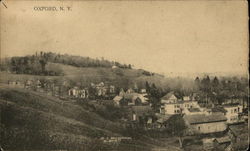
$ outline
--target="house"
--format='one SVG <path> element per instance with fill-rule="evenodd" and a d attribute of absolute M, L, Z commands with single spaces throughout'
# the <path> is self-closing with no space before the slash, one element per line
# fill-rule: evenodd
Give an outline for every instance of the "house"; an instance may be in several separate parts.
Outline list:
<path fill-rule="evenodd" d="M 200 114 L 204 114 L 204 112 L 199 108 L 185 108 L 183 112 L 184 113 L 187 115 L 193 115 Z"/>
<path fill-rule="evenodd" d="M 248 125 L 246 124 L 238 124 L 236 125 L 229 125 L 228 131 L 228 135 L 229 135 L 233 143 L 237 144 L 238 143 L 243 142 L 241 143 L 245 142 L 245 144 L 248 144 L 248 140 L 249 134 L 247 133 L 249 130 Z"/>
<path fill-rule="evenodd" d="M 127 94 L 134 93 L 136 92 L 131 88 L 129 88 L 126 92 Z"/>
<path fill-rule="evenodd" d="M 170 92 L 161 98 L 161 102 L 162 104 L 171 103 L 176 103 L 178 100 L 173 91 L 171 92 Z"/>
<path fill-rule="evenodd" d="M 226 99 L 223 101 L 223 105 L 230 104 L 239 104 L 243 105 L 243 98 L 236 98 L 232 97 L 228 99 Z"/>
<path fill-rule="evenodd" d="M 165 114 L 180 114 L 181 112 L 181 105 L 179 105 L 183 102 L 178 101 L 178 100 L 173 91 L 171 92 L 170 92 L 161 98 L 161 104 L 162 104 L 160 109 L 160 113 Z"/>
<path fill-rule="evenodd" d="M 25 88 L 28 89 L 32 88 L 33 82 L 32 80 L 27 80 L 25 83 Z"/>
<path fill-rule="evenodd" d="M 160 109 L 160 113 L 165 114 L 178 114 L 185 113 L 186 109 L 193 108 L 200 108 L 197 102 L 187 98 L 184 100 L 186 101 L 178 99 L 173 92 L 168 93 L 168 94 L 161 98 L 161 104 L 162 104 Z"/>
<path fill-rule="evenodd" d="M 210 111 L 214 113 L 224 113 L 222 114 L 226 115 L 227 110 L 221 106 L 217 106 L 209 109 L 211 110 Z M 208 108 L 207 110 L 209 110 Z"/>
<path fill-rule="evenodd" d="M 227 128 L 227 127 L 226 123 L 227 119 L 222 113 L 206 114 L 205 113 L 203 114 L 185 115 L 183 116 L 185 122 L 188 126 L 188 129 L 187 134 L 206 134 L 211 133 L 222 132 L 226 130 Z"/>
<path fill-rule="evenodd" d="M 96 90 L 96 95 L 99 96 L 105 96 L 108 90 L 107 87 L 97 87 Z"/>
<path fill-rule="evenodd" d="M 141 88 L 140 93 L 143 94 L 147 93 L 146 90 L 147 89 L 142 89 Z"/>
<path fill-rule="evenodd" d="M 188 96 L 183 96 L 183 101 L 191 101 L 191 98 Z"/>
<path fill-rule="evenodd" d="M 18 80 L 16 82 L 16 87 L 23 88 L 24 88 L 24 83 Z"/>
<path fill-rule="evenodd" d="M 106 96 L 111 90 L 113 94 L 115 91 L 115 87 L 113 86 L 109 87 L 104 84 L 104 82 L 99 82 L 101 83 L 94 85 L 96 84 L 91 83 L 91 87 L 95 89 L 95 95 L 101 97 L 103 97 Z"/>
<path fill-rule="evenodd" d="M 136 105 L 140 105 L 142 102 L 142 100 L 135 94 L 131 94 L 133 93 L 129 94 L 126 94 L 123 96 L 124 100 L 124 104 L 130 106 Z"/>
<path fill-rule="evenodd" d="M 225 115 L 227 119 L 227 123 L 230 124 L 242 122 L 245 121 L 240 117 L 242 116 L 240 116 L 243 111 L 243 106 L 238 104 L 226 104 L 228 105 L 223 105 L 223 107 L 226 111 Z"/>
<path fill-rule="evenodd" d="M 111 85 L 109 87 L 109 92 L 110 94 L 114 94 L 115 92 L 115 86 Z"/>
<path fill-rule="evenodd" d="M 231 140 L 229 136 L 223 136 L 225 137 L 215 138 L 213 141 L 213 145 L 216 150 L 226 150 L 224 151 L 229 150 L 230 150 L 231 146 L 230 147 L 231 143 Z"/>
<path fill-rule="evenodd" d="M 10 81 L 9 79 L 8 84 L 9 86 L 19 88 L 24 88 L 25 87 L 24 83 L 23 83 L 20 81 L 19 80 L 15 81 Z"/>
<path fill-rule="evenodd" d="M 113 99 L 114 103 L 119 106 L 121 101 L 123 98 L 122 96 L 115 96 Z"/>
<path fill-rule="evenodd" d="M 77 87 L 75 87 L 68 90 L 68 95 L 75 98 L 88 98 L 88 91 L 85 87 L 85 89 L 80 89 Z"/>
<path fill-rule="evenodd" d="M 148 122 L 153 119 L 151 118 L 153 117 L 149 117 L 153 114 L 152 108 L 149 106 L 133 106 L 131 107 L 132 113 L 132 117 L 131 115 L 132 121 L 142 122 L 143 124 L 144 120 Z"/>
<path fill-rule="evenodd" d="M 141 105 L 146 105 L 150 104 L 148 102 L 148 98 L 144 97 L 142 94 L 136 93 L 121 93 L 124 91 L 121 91 L 120 94 L 114 97 L 113 100 L 116 105 L 128 106 Z"/>
<path fill-rule="evenodd" d="M 148 103 L 148 99 L 141 95 L 142 94 L 134 93 L 128 93 L 128 94 L 126 93 L 123 97 L 125 102 L 127 101 L 128 104 L 126 104 L 130 106 L 133 105 L 131 106 L 136 105 L 147 105 Z"/>
<path fill-rule="evenodd" d="M 121 88 L 119 94 L 119 96 L 124 96 L 125 95 L 125 91 Z"/>
<path fill-rule="evenodd" d="M 9 79 L 8 84 L 10 86 L 15 86 L 16 85 L 16 81 L 10 81 Z"/>
<path fill-rule="evenodd" d="M 35 85 L 36 85 L 36 89 L 37 87 L 38 89 L 42 87 L 42 84 L 40 80 L 36 80 Z"/>
<path fill-rule="evenodd" d="M 161 114 L 157 113 L 159 114 L 156 114 L 157 119 L 156 124 L 157 122 L 157 128 L 166 128 L 167 122 L 169 118 L 173 116 L 174 115 L 169 114 L 165 115 Z"/>

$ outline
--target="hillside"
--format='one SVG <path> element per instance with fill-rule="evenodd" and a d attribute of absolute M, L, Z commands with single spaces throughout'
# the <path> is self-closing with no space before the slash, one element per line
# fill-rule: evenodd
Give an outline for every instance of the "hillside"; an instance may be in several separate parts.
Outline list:
<path fill-rule="evenodd" d="M 58 63 L 48 63 L 47 68 L 49 69 L 48 70 L 57 68 L 63 71 L 64 75 L 58 76 L 43 76 L 39 75 L 21 74 L 14 74 L 6 72 L 0 72 L 0 82 L 5 83 L 9 80 L 18 80 L 22 81 L 36 79 L 52 79 L 60 81 L 61 80 L 68 80 L 73 82 L 74 83 L 80 83 L 83 85 L 89 85 L 92 81 L 93 83 L 104 82 L 111 83 L 117 87 L 128 88 L 133 86 L 136 82 L 140 88 L 145 86 L 145 81 L 161 83 L 164 79 L 164 77 L 160 75 L 156 74 L 152 75 L 145 75 L 144 70 L 133 69 L 129 69 L 117 68 L 115 69 L 103 67 L 75 67 L 70 65 L 66 65 Z"/>
<path fill-rule="evenodd" d="M 42 134 L 51 136 L 48 138 L 43 138 L 36 135 L 37 139 L 57 139 L 57 138 L 61 140 L 52 140 L 58 142 L 55 144 L 62 145 L 63 141 L 68 141 L 66 139 L 73 139 L 69 141 L 78 140 L 86 143 L 90 143 L 88 138 L 92 138 L 101 135 L 112 135 L 117 136 L 121 135 L 115 132 L 121 132 L 122 128 L 119 124 L 103 119 L 99 116 L 84 109 L 80 106 L 71 102 L 65 102 L 61 100 L 51 97 L 43 96 L 38 93 L 32 92 L 28 92 L 24 90 L 18 89 L 9 89 L 5 87 L 1 87 L 0 90 L 1 121 L 1 126 L 5 126 L 6 133 L 11 132 L 15 134 L 9 133 L 9 134 L 13 135 L 17 135 L 15 139 L 22 137 L 22 131 L 25 136 L 30 134 L 30 133 L 42 131 L 41 135 Z M 32 141 L 36 141 L 33 137 L 28 137 L 24 139 L 32 139 Z M 26 144 L 28 140 L 20 140 L 25 144 Z M 34 131 L 29 133 L 24 131 Z M 10 140 L 15 142 L 17 140 Z M 8 146 L 11 147 L 16 147 L 14 146 Z M 2 137 L 3 141 L 5 139 Z M 4 143 L 11 144 L 6 142 Z"/>
<path fill-rule="evenodd" d="M 150 139 L 145 136 L 141 136 L 141 139 L 132 141 L 134 145 L 122 144 L 114 146 L 107 146 L 98 139 L 102 136 L 122 136 L 127 134 L 127 130 L 120 123 L 111 121 L 103 118 L 94 112 L 88 110 L 84 104 L 80 105 L 79 103 L 68 100 L 61 100 L 57 98 L 49 96 L 44 96 L 39 93 L 16 88 L 9 88 L 1 84 L 0 89 L 1 137 L 1 146 L 6 149 L 62 149 L 71 149 L 94 150 L 100 149 L 105 151 L 105 148 L 111 149 L 128 150 L 134 150 L 135 144 L 138 151 L 141 150 L 149 149 L 156 146 L 162 145 L 160 142 Z"/>

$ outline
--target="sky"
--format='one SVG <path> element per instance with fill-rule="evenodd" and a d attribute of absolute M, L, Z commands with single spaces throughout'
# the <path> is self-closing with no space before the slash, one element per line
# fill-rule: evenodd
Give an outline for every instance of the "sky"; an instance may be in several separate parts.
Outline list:
<path fill-rule="evenodd" d="M 244 74 L 248 72 L 248 22 L 247 1 L 237 1 L 83 1 L 11 1 L 5 0 L 6 9 L 1 3 L 1 57 L 19 56 L 31 54 L 37 51 L 49 51 L 59 53 L 86 56 L 94 58 L 104 57 L 105 59 L 118 61 L 122 63 L 132 64 L 137 68 L 141 68 L 159 73 L 185 74 L 196 73 L 212 73 L 216 72 L 229 73 Z M 36 11 L 33 7 L 67 7 L 71 7 L 71 11 Z"/>

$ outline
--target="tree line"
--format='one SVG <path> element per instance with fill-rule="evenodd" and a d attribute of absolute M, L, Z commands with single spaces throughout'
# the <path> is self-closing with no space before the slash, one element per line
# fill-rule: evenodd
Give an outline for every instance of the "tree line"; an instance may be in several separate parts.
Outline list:
<path fill-rule="evenodd" d="M 34 54 L 21 57 L 13 57 L 4 59 L 1 63 L 0 69 L 1 71 L 5 70 L 9 70 L 14 73 L 21 74 L 25 74 L 46 75 L 61 75 L 63 74 L 62 70 L 57 68 L 49 69 L 48 70 L 47 65 L 50 61 L 50 63 L 58 63 L 67 65 L 71 65 L 77 67 L 103 67 L 110 68 L 114 66 L 121 68 L 128 69 L 132 69 L 132 65 L 130 64 L 122 64 L 118 62 L 114 61 L 109 61 L 103 58 L 99 59 L 98 58 L 94 59 L 88 57 L 74 56 L 66 54 L 58 54 L 50 52 L 46 52 L 40 51 L 42 52 L 37 52 Z"/>
<path fill-rule="evenodd" d="M 215 76 L 212 80 L 211 80 L 209 76 L 207 76 L 202 78 L 196 77 L 195 81 L 194 79 L 195 86 L 194 91 L 198 93 L 200 97 L 199 99 L 202 100 L 206 100 L 210 101 L 214 103 L 215 102 L 219 104 L 221 104 L 223 103 L 225 99 L 231 99 L 238 98 L 247 99 L 248 95 L 248 80 L 244 78 L 230 77 L 224 77 L 219 79 L 219 78 Z"/>

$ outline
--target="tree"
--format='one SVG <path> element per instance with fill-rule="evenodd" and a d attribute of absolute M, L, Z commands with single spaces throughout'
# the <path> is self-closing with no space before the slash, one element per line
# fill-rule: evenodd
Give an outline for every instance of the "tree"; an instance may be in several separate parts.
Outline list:
<path fill-rule="evenodd" d="M 171 131 L 173 136 L 178 136 L 179 138 L 180 147 L 182 148 L 182 138 L 185 134 L 186 129 L 187 127 L 183 118 L 181 115 L 174 115 L 170 117 L 167 123 L 167 127 L 169 130 L 170 131 Z"/>
<path fill-rule="evenodd" d="M 45 73 L 45 67 L 47 63 L 48 62 L 44 59 L 41 59 L 39 62 L 41 66 L 42 73 Z"/>
<path fill-rule="evenodd" d="M 215 77 L 212 82 L 212 87 L 213 91 L 218 92 L 219 88 L 219 81 L 217 77 L 215 75 Z"/>
<path fill-rule="evenodd" d="M 196 90 L 200 90 L 200 85 L 201 83 L 199 77 L 196 77 L 195 82 L 195 86 Z"/>
<path fill-rule="evenodd" d="M 150 86 L 147 80 L 145 84 L 146 90 L 148 92 L 152 91 L 151 90 Z"/>

